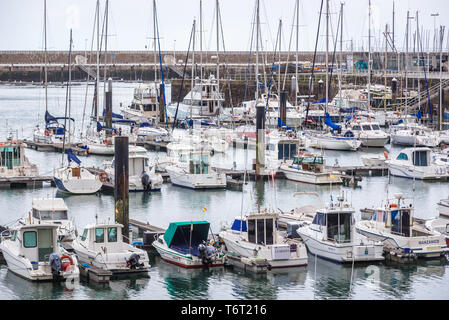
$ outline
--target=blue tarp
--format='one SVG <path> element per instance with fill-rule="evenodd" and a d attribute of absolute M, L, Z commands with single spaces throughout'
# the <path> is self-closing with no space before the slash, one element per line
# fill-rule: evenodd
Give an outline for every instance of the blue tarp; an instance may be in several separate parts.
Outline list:
<path fill-rule="evenodd" d="M 116 129 L 104 126 L 102 126 L 100 122 L 97 122 L 97 132 L 99 132 L 103 130 L 110 130 L 116 132 Z"/>
<path fill-rule="evenodd" d="M 341 128 L 341 126 L 334 123 L 332 121 L 329 114 L 327 113 L 325 113 L 325 124 L 330 127 L 332 128 L 332 133 L 335 130 L 340 130 Z"/>
<path fill-rule="evenodd" d="M 310 103 L 313 105 L 313 104 L 317 104 L 326 103 L 326 98 L 324 98 L 318 101 Z"/>
<path fill-rule="evenodd" d="M 112 113 L 112 118 L 123 119 L 123 116 L 119 114 L 117 114 L 113 112 Z M 103 116 L 104 118 L 106 114 L 106 110 L 104 109 L 103 109 Z"/>
<path fill-rule="evenodd" d="M 290 130 L 295 131 L 295 129 L 289 127 L 284 123 L 283 122 L 281 118 L 279 116 L 278 118 L 278 128 L 285 128 L 286 130 Z"/>
<path fill-rule="evenodd" d="M 418 118 L 419 119 L 421 119 L 423 114 L 422 115 L 422 111 L 420 109 L 419 112 L 415 114 L 411 114 L 411 116 L 414 116 Z"/>
<path fill-rule="evenodd" d="M 449 119 L 449 112 L 444 112 L 444 119 Z"/>
<path fill-rule="evenodd" d="M 61 120 L 66 119 L 66 118 L 70 120 L 75 121 L 73 118 L 65 117 L 55 117 L 51 115 L 48 111 L 46 111 L 45 116 L 45 122 L 47 123 L 53 121 Z"/>
<path fill-rule="evenodd" d="M 339 112 L 340 111 L 342 113 L 353 113 L 359 110 L 360 109 L 356 107 L 352 107 L 350 108 L 340 108 Z"/>
<path fill-rule="evenodd" d="M 69 164 L 72 160 L 73 161 L 79 165 L 80 163 L 81 165 L 81 161 L 75 156 L 77 155 L 74 155 L 71 148 L 70 147 L 67 151 L 68 160 Z"/>

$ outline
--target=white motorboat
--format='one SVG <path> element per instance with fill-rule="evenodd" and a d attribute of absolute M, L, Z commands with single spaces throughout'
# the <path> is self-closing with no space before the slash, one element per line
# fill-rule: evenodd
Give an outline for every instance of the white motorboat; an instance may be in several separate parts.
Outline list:
<path fill-rule="evenodd" d="M 218 116 L 221 110 L 225 100 L 219 90 L 218 82 L 212 74 L 207 80 L 200 80 L 197 76 L 194 86 L 190 92 L 184 97 L 183 101 L 178 104 L 177 102 L 172 103 L 167 106 L 167 110 L 172 118 L 173 117 L 177 116 L 177 119 L 186 119 L 191 117 L 205 117 Z"/>
<path fill-rule="evenodd" d="M 283 237 L 278 229 L 277 225 L 279 217 L 277 213 L 271 213 L 266 211 L 258 213 L 252 214 L 245 217 L 236 217 L 230 229 L 224 230 L 219 233 L 219 238 L 223 240 L 225 244 L 227 252 L 245 258 L 250 258 L 266 260 L 270 269 L 298 267 L 307 265 L 308 261 L 307 251 L 304 243 L 298 239 L 290 239 Z"/>
<path fill-rule="evenodd" d="M 362 161 L 365 166 L 372 167 L 382 167 L 386 166 L 385 161 L 389 159 L 388 153 L 387 152 L 383 152 L 385 153 L 381 155 L 373 154 L 362 155 L 361 158 Z"/>
<path fill-rule="evenodd" d="M 59 242 L 58 230 L 59 228 L 58 224 L 45 222 L 33 218 L 30 213 L 28 219 L 21 219 L 15 226 L 10 229 L 11 235 L 7 238 L 2 237 L 0 244 L 0 249 L 7 264 L 10 271 L 28 280 L 35 281 L 40 281 L 51 280 L 56 281 L 73 280 L 79 278 L 78 260 L 75 255 L 68 252 L 63 248 Z"/>
<path fill-rule="evenodd" d="M 327 169 L 325 165 L 325 161 L 322 155 L 307 153 L 300 151 L 296 157 L 292 160 L 288 160 L 282 163 L 279 170 L 284 173 L 285 177 L 289 180 L 306 183 L 315 184 L 342 184 L 341 174 L 331 169 Z"/>
<path fill-rule="evenodd" d="M 182 153 L 174 164 L 166 166 L 166 172 L 170 175 L 171 184 L 192 189 L 222 189 L 226 188 L 227 182 L 225 173 L 218 173 L 211 168 L 210 163 L 210 153 L 207 152 L 195 151 L 196 152 Z"/>
<path fill-rule="evenodd" d="M 37 223 L 54 224 L 58 227 L 57 232 L 58 240 L 66 250 L 72 250 L 72 241 L 77 237 L 77 232 L 73 220 L 68 218 L 68 209 L 63 199 L 59 198 L 39 198 L 32 200 L 32 217 Z M 26 224 L 27 216 L 26 216 L 19 220 L 19 223 Z"/>
<path fill-rule="evenodd" d="M 446 167 L 449 171 L 449 148 L 447 148 L 441 151 L 435 151 L 433 154 L 433 159 L 432 159 L 435 164 L 446 166 Z"/>
<path fill-rule="evenodd" d="M 384 147 L 388 142 L 390 138 L 388 134 L 381 130 L 380 125 L 376 122 L 372 122 L 368 121 L 362 122 L 358 121 L 354 123 L 349 123 L 349 129 L 354 133 L 355 137 L 361 141 L 362 146 L 367 147 Z"/>
<path fill-rule="evenodd" d="M 391 175 L 400 177 L 411 178 L 422 180 L 447 180 L 449 177 L 449 172 L 446 166 L 431 162 L 432 156 L 432 150 L 429 148 L 422 147 L 420 148 L 407 148 L 401 151 L 399 155 L 394 159 L 385 160 L 386 165 L 387 165 Z"/>
<path fill-rule="evenodd" d="M 81 161 L 73 154 L 71 149 L 67 149 L 68 162 L 67 166 L 62 166 L 61 168 L 55 169 L 53 179 L 57 188 L 60 192 L 72 194 L 93 194 L 98 192 L 101 188 L 103 184 L 99 177 L 93 174 L 87 169 L 81 166 L 80 167 Z M 72 167 L 72 161 L 77 164 Z"/>
<path fill-rule="evenodd" d="M 412 147 L 417 147 L 421 146 L 426 147 L 437 147 L 440 143 L 440 138 L 437 133 L 435 133 L 431 130 L 421 125 L 417 124 L 402 124 L 404 125 L 399 125 L 392 129 L 391 136 L 391 143 L 393 144 Z"/>
<path fill-rule="evenodd" d="M 163 183 L 163 179 L 161 174 L 155 172 L 155 165 L 151 165 L 148 156 L 140 153 L 129 153 L 129 192 L 152 191 L 160 191 Z M 115 160 L 103 162 L 104 170 L 108 176 L 104 178 L 112 183 L 115 179 L 115 166 L 114 168 Z"/>
<path fill-rule="evenodd" d="M 315 148 L 329 150 L 354 151 L 358 150 L 361 145 L 361 141 L 354 137 L 347 136 L 347 137 L 339 135 L 335 135 L 329 132 L 330 133 L 322 134 L 309 135 L 308 137 L 310 141 L 310 146 Z"/>
<path fill-rule="evenodd" d="M 340 263 L 348 263 L 384 260 L 383 254 L 383 244 L 369 239 L 356 233 L 354 227 L 354 210 L 343 196 L 338 197 L 338 201 L 332 201 L 323 208 L 317 210 L 312 222 L 306 220 L 298 228 L 296 232 L 303 240 L 307 247 L 308 251 L 312 254 L 324 259 Z"/>
<path fill-rule="evenodd" d="M 399 251 L 401 255 L 413 255 L 424 258 L 432 258 L 439 257 L 449 252 L 449 249 L 443 235 L 430 231 L 423 226 L 414 222 L 414 209 L 411 203 L 407 203 L 401 194 L 395 194 L 395 199 L 389 200 L 382 206 L 376 209 L 371 220 L 357 222 L 356 227 L 357 232 L 367 237 L 376 241 L 382 241 L 386 250 L 390 252 Z"/>
<path fill-rule="evenodd" d="M 143 141 L 168 142 L 170 140 L 170 136 L 168 131 L 166 129 L 159 127 L 152 127 L 147 123 L 142 123 L 137 130 L 138 140 Z"/>
<path fill-rule="evenodd" d="M 125 119 L 135 121 L 139 123 L 151 122 L 155 120 L 159 114 L 159 105 L 158 98 L 160 95 L 160 83 L 151 82 L 146 84 L 139 84 L 134 90 L 133 100 L 132 100 L 131 104 L 120 108 L 120 110 Z"/>
<path fill-rule="evenodd" d="M 114 143 L 115 139 L 115 136 L 111 137 L 105 137 L 101 135 L 96 136 L 98 137 L 92 137 L 84 139 L 82 147 L 84 149 L 86 149 L 89 154 L 110 156 L 115 154 L 115 147 Z M 130 142 L 129 147 L 129 152 L 146 154 L 147 150 L 144 147 L 138 146 L 129 141 Z"/>
<path fill-rule="evenodd" d="M 218 267 L 224 265 L 224 254 L 209 244 L 208 237 L 210 226 L 209 222 L 205 221 L 190 221 L 186 222 L 172 222 L 164 234 L 159 236 L 157 240 L 152 243 L 153 246 L 161 256 L 164 261 L 186 268 Z"/>
<path fill-rule="evenodd" d="M 8 140 L 8 141 L 0 143 L 0 177 L 35 177 L 39 176 L 39 171 L 37 165 L 31 163 L 25 155 L 25 148 L 23 143 L 19 141 Z"/>
<path fill-rule="evenodd" d="M 90 265 L 101 269 L 110 271 L 115 275 L 122 274 L 147 273 L 150 267 L 148 255 L 146 251 L 136 248 L 129 244 L 123 241 L 123 225 L 114 223 L 96 223 L 85 227 L 82 235 L 77 238 L 73 241 L 73 248 L 78 258 L 80 263 Z"/>

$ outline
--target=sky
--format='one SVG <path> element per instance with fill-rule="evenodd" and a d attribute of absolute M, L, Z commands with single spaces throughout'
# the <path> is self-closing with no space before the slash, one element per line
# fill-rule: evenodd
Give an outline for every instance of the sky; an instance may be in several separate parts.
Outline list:
<path fill-rule="evenodd" d="M 69 50 L 69 29 L 73 28 L 73 50 L 90 50 L 92 37 L 96 4 L 96 0 L 47 0 L 47 24 L 48 50 Z M 108 50 L 147 50 L 152 47 L 153 19 L 152 0 L 109 0 Z M 44 0 L 0 0 L 0 50 L 43 50 Z M 193 20 L 200 17 L 200 0 L 156 0 L 162 51 L 187 51 Z M 412 17 L 419 11 L 419 22 L 429 39 L 429 46 L 425 40 L 423 46 L 433 48 L 434 25 L 439 26 L 449 20 L 449 0 L 395 0 L 395 45 L 402 51 L 405 47 L 405 37 L 407 9 Z M 252 20 L 256 0 L 219 0 L 226 51 L 248 51 L 250 47 Z M 260 14 L 262 41 L 262 46 L 274 50 L 279 21 L 282 18 L 282 51 L 288 51 L 293 21 L 293 16 L 296 0 L 260 0 Z M 343 48 L 350 51 L 352 39 L 353 50 L 367 49 L 368 41 L 368 0 L 345 0 L 343 31 Z M 300 0 L 299 29 L 299 51 L 313 51 L 314 47 L 319 15 L 320 0 Z M 372 49 L 384 50 L 383 33 L 388 22 L 391 32 L 393 0 L 372 0 Z M 203 0 L 203 50 L 216 51 L 215 4 L 217 0 Z M 330 0 L 330 36 L 335 35 L 340 6 L 340 1 Z M 318 50 L 325 50 L 325 15 L 323 15 Z M 100 0 L 101 21 L 103 21 L 106 0 Z M 448 30 L 445 31 L 443 49 L 448 49 Z M 196 50 L 199 49 L 199 27 L 197 27 L 196 40 Z M 416 20 L 410 20 L 412 34 L 416 29 Z M 290 47 L 294 52 L 296 35 L 294 33 Z M 439 13 L 439 17 L 431 17 L 434 13 Z M 333 45 L 330 39 L 330 51 Z"/>

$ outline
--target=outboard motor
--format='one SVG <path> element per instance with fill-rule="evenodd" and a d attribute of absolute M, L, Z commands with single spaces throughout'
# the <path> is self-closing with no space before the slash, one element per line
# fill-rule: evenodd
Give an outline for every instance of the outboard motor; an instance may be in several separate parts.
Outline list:
<path fill-rule="evenodd" d="M 202 263 L 206 265 L 212 264 L 213 260 L 213 257 L 215 250 L 216 249 L 211 246 L 207 246 L 204 244 L 200 244 L 198 247 Z"/>
<path fill-rule="evenodd" d="M 60 280 L 61 276 L 62 269 L 62 265 L 60 257 L 57 253 L 52 253 L 49 258 L 49 260 L 53 277 L 53 281 L 57 281 Z"/>
<path fill-rule="evenodd" d="M 128 268 L 129 267 L 131 269 L 143 268 L 144 266 L 145 265 L 139 262 L 140 256 L 139 254 L 133 253 L 130 257 L 126 262 Z"/>
<path fill-rule="evenodd" d="M 144 171 L 141 176 L 141 182 L 143 186 L 145 191 L 147 191 L 151 190 L 151 181 L 149 175 Z"/>

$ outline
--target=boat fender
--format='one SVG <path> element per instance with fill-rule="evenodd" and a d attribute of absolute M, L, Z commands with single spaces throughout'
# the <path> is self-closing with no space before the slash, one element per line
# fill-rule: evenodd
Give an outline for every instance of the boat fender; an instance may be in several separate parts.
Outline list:
<path fill-rule="evenodd" d="M 45 136 L 49 136 L 49 132 L 46 128 L 45 131 Z"/>
<path fill-rule="evenodd" d="M 384 156 L 387 161 L 388 159 L 388 154 L 385 150 L 384 152 Z"/>
<path fill-rule="evenodd" d="M 104 172 L 100 172 L 99 174 L 99 178 L 102 183 L 103 183 L 107 182 L 109 178 L 107 173 L 103 171 Z"/>
<path fill-rule="evenodd" d="M 390 204 L 389 207 L 392 208 L 396 208 L 399 206 L 397 204 L 393 203 L 394 204 Z"/>

